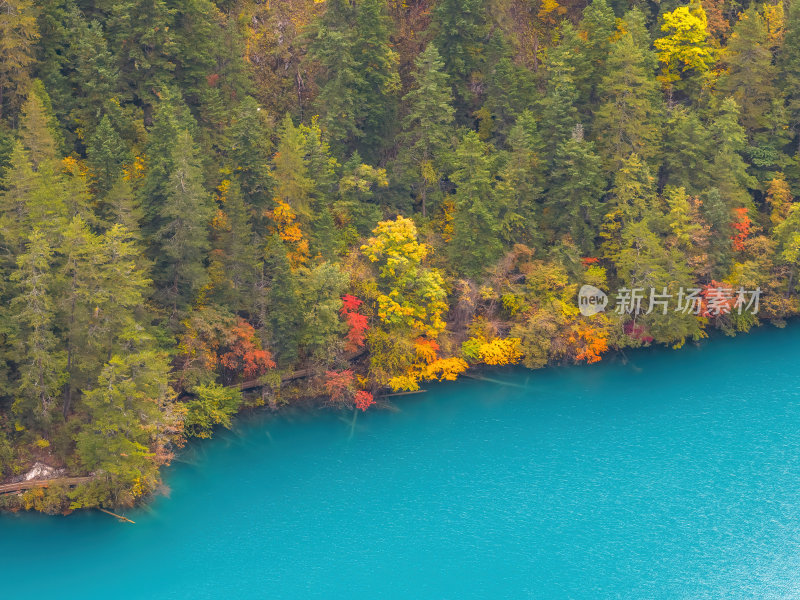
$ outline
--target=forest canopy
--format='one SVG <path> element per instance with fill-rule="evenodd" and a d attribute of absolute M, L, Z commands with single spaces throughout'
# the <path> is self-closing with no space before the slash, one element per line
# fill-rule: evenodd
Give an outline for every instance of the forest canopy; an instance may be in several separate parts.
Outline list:
<path fill-rule="evenodd" d="M 208 437 L 243 408 L 306 403 L 366 411 L 388 393 L 417 391 L 427 381 L 450 381 L 477 365 L 595 363 L 609 350 L 658 344 L 675 347 L 706 337 L 713 328 L 732 335 L 767 321 L 779 325 L 799 312 L 800 195 L 800 2 L 592 0 L 219 0 L 0 0 L 0 482 L 18 477 L 38 461 L 91 481 L 71 489 L 56 487 L 0 497 L 0 506 L 55 512 L 90 506 L 130 505 L 159 486 L 159 471 L 191 437 Z M 577 302 L 582 285 L 611 294 L 607 310 L 585 315 Z M 685 303 L 676 309 L 652 310 L 654 293 Z M 761 294 L 757 310 L 740 310 L 744 290 Z"/>

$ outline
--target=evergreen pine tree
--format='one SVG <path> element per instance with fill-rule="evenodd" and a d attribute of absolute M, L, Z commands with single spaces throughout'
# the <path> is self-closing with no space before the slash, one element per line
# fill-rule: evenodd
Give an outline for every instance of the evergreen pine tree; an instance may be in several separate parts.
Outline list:
<path fill-rule="evenodd" d="M 321 116 L 323 128 L 328 132 L 339 156 L 345 156 L 356 150 L 373 160 L 385 142 L 385 135 L 389 131 L 396 104 L 395 94 L 399 87 L 399 76 L 397 70 L 397 57 L 389 42 L 390 24 L 386 10 L 386 0 L 365 0 L 355 3 L 344 0 L 333 0 L 327 3 L 326 9 L 317 26 L 310 50 L 313 57 L 320 63 L 322 68 L 316 107 Z"/>
<path fill-rule="evenodd" d="M 747 166 L 741 154 L 746 144 L 746 137 L 744 129 L 739 123 L 739 107 L 732 98 L 728 98 L 723 101 L 717 114 L 710 128 L 713 144 L 711 167 L 711 173 L 712 185 L 719 191 L 721 199 L 730 209 L 752 206 L 752 198 L 747 189 L 754 189 L 757 184 L 755 180 L 747 171 Z"/>
<path fill-rule="evenodd" d="M 243 310 L 249 305 L 248 298 L 253 295 L 256 276 L 257 254 L 257 247 L 254 243 L 254 235 L 248 210 L 236 180 L 226 181 L 222 183 L 219 197 L 222 205 L 214 222 L 214 239 L 209 268 L 210 279 L 216 300 L 221 304 L 235 311 Z"/>
<path fill-rule="evenodd" d="M 399 136 L 402 145 L 398 161 L 404 172 L 404 178 L 411 183 L 414 192 L 420 202 L 423 216 L 427 215 L 428 195 L 437 191 L 441 177 L 445 153 L 450 145 L 450 130 L 454 118 L 453 99 L 447 76 L 442 70 L 444 65 L 434 44 L 429 44 L 423 53 L 418 56 L 415 62 L 414 85 L 402 100 L 408 108 L 408 112 L 403 121 L 404 132 Z"/>
<path fill-rule="evenodd" d="M 118 133 L 111 123 L 108 115 L 104 115 L 93 135 L 89 140 L 87 151 L 88 163 L 93 173 L 96 186 L 101 195 L 107 194 L 115 183 L 121 176 L 122 165 L 126 162 L 126 149 Z"/>
<path fill-rule="evenodd" d="M 661 161 L 661 178 L 664 186 L 683 187 L 689 193 L 695 195 L 707 188 L 710 184 L 710 161 L 712 153 L 712 141 L 709 131 L 700 119 L 695 110 L 679 105 L 674 105 L 668 109 L 664 122 Z"/>
<path fill-rule="evenodd" d="M 604 160 L 612 171 L 617 170 L 632 152 L 647 162 L 652 161 L 659 152 L 661 116 L 663 112 L 657 83 L 653 74 L 648 72 L 643 50 L 636 45 L 631 33 L 624 33 L 613 45 L 607 64 L 607 75 L 603 78 L 599 93 L 602 103 L 596 112 L 595 129 Z"/>
<path fill-rule="evenodd" d="M 4 5 L 0 11 L 0 120 L 20 106 L 30 83 L 30 71 L 34 58 L 34 45 L 39 37 L 36 20 L 34 3 L 28 0 L 5 0 Z"/>
<path fill-rule="evenodd" d="M 272 199 L 272 182 L 269 170 L 272 154 L 272 143 L 270 137 L 273 129 L 266 113 L 251 96 L 246 96 L 235 109 L 227 135 L 230 145 L 228 154 L 231 170 L 235 173 L 245 201 L 254 208 L 256 213 L 262 212 L 268 208 Z"/>
<path fill-rule="evenodd" d="M 212 215 L 212 208 L 209 195 L 203 188 L 198 151 L 188 131 L 183 130 L 178 133 L 171 158 L 172 170 L 170 175 L 168 192 L 159 214 L 161 225 L 157 238 L 158 242 L 155 271 L 155 280 L 161 302 L 172 309 L 173 318 L 193 301 L 197 292 L 205 284 L 204 258 L 209 245 L 208 228 Z"/>
<path fill-rule="evenodd" d="M 777 69 L 774 65 L 767 25 L 756 6 L 752 6 L 742 14 L 734 28 L 722 57 L 725 70 L 719 80 L 718 87 L 723 94 L 734 99 L 740 110 L 740 119 L 748 138 L 750 160 L 760 179 L 767 182 L 769 174 L 786 166 L 787 158 L 781 151 L 790 141 L 786 133 L 786 120 L 783 102 L 779 97 L 777 82 Z"/>
<path fill-rule="evenodd" d="M 594 248 L 594 240 L 600 219 L 602 206 L 600 202 L 605 186 L 600 157 L 596 154 L 593 143 L 584 139 L 582 128 L 577 125 L 572 136 L 557 147 L 549 175 L 548 188 L 546 195 L 544 222 L 558 235 L 569 234 L 574 244 L 580 248 L 584 255 L 590 255 Z"/>
<path fill-rule="evenodd" d="M 579 99 L 579 93 L 574 79 L 573 55 L 579 45 L 577 35 L 573 27 L 567 22 L 562 27 L 562 42 L 548 54 L 547 71 L 547 80 L 540 110 L 543 122 L 548 124 L 542 133 L 547 147 L 552 151 L 569 138 L 579 121 L 578 111 L 576 105 Z"/>
<path fill-rule="evenodd" d="M 30 235 L 26 250 L 17 260 L 18 269 L 11 276 L 11 281 L 16 284 L 16 293 L 11 303 L 11 320 L 15 327 L 14 346 L 19 375 L 14 388 L 14 412 L 24 418 L 32 418 L 46 426 L 49 422 L 64 378 L 64 354 L 58 347 L 58 343 L 54 330 L 55 309 L 52 294 L 53 277 L 51 271 L 52 250 L 46 238 L 41 232 L 34 230 Z"/>
<path fill-rule="evenodd" d="M 458 265 L 459 271 L 476 278 L 501 255 L 502 250 L 501 233 L 505 212 L 501 197 L 495 190 L 496 157 L 491 155 L 491 147 L 481 141 L 476 131 L 469 131 L 464 135 L 455 152 L 452 179 L 456 186 L 456 193 L 454 197 L 453 234 L 449 246 L 449 253 L 454 265 Z"/>
<path fill-rule="evenodd" d="M 292 364 L 298 357 L 298 347 L 301 328 L 301 317 L 297 300 L 297 286 L 294 275 L 291 269 L 286 250 L 282 242 L 276 235 L 268 240 L 265 252 L 265 268 L 269 277 L 267 300 L 268 321 L 271 334 L 276 362 L 281 368 Z"/>
<path fill-rule="evenodd" d="M 487 20 L 485 0 L 440 0 L 434 4 L 432 16 L 432 27 L 435 33 L 434 42 L 444 62 L 444 69 L 453 88 L 460 120 L 464 119 L 477 106 L 475 94 L 472 90 L 473 84 L 480 80 L 486 68 L 487 55 L 486 42 L 489 32 Z"/>

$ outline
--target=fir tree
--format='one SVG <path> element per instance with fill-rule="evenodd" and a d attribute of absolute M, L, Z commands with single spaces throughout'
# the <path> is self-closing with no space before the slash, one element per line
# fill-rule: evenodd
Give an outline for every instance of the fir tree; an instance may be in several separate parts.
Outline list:
<path fill-rule="evenodd" d="M 480 80 L 486 68 L 487 50 L 485 46 L 489 31 L 484 0 L 441 0 L 435 3 L 432 16 L 432 24 L 435 34 L 434 42 L 444 62 L 444 71 L 448 74 L 462 119 L 475 107 L 475 94 L 471 91 L 474 83 Z"/>
<path fill-rule="evenodd" d="M 208 245 L 208 227 L 212 214 L 212 209 L 209 195 L 203 188 L 197 148 L 188 132 L 183 130 L 178 133 L 171 159 L 172 169 L 169 180 L 169 189 L 159 215 L 162 224 L 158 232 L 158 254 L 156 258 L 155 280 L 159 291 L 159 297 L 165 306 L 171 307 L 175 318 L 179 309 L 185 309 L 194 299 L 195 295 L 205 282 L 205 272 L 203 263 Z"/>
<path fill-rule="evenodd" d="M 594 149 L 594 144 L 584 139 L 581 126 L 577 126 L 569 139 L 561 143 L 556 150 L 549 176 L 548 188 L 545 201 L 546 213 L 544 217 L 545 223 L 558 234 L 569 234 L 574 244 L 580 248 L 584 255 L 590 255 L 594 248 L 594 238 L 601 214 L 600 200 L 603 194 L 605 184 L 601 169 L 601 161 Z"/>
<path fill-rule="evenodd" d="M 111 123 L 108 115 L 104 115 L 89 142 L 87 150 L 88 163 L 92 170 L 98 191 L 103 195 L 109 192 L 114 184 L 121 176 L 122 164 L 126 162 L 126 149 L 118 133 Z"/>
<path fill-rule="evenodd" d="M 710 161 L 712 153 L 712 141 L 708 130 L 695 111 L 680 105 L 675 105 L 668 109 L 664 123 L 661 162 L 662 183 L 666 186 L 683 187 L 691 194 L 698 194 L 710 185 Z"/>
<path fill-rule="evenodd" d="M 576 105 L 579 99 L 579 93 L 575 82 L 573 62 L 572 57 L 578 44 L 577 35 L 574 29 L 569 23 L 565 23 L 562 28 L 562 39 L 560 45 L 552 50 L 548 55 L 549 59 L 547 65 L 547 79 L 544 96 L 541 103 L 541 113 L 543 121 L 547 123 L 547 127 L 543 132 L 546 144 L 551 151 L 563 142 L 570 138 L 575 127 L 580 122 Z"/>
<path fill-rule="evenodd" d="M 276 361 L 279 366 L 285 367 L 293 363 L 298 355 L 301 318 L 297 301 L 297 287 L 294 274 L 292 273 L 286 250 L 282 242 L 277 236 L 273 236 L 268 242 L 265 252 L 265 268 L 269 276 L 267 299 L 268 320 Z"/>
<path fill-rule="evenodd" d="M 356 150 L 373 159 L 383 145 L 395 108 L 399 79 L 396 54 L 389 44 L 389 21 L 386 11 L 386 0 L 362 0 L 356 4 L 345 0 L 332 0 L 317 25 L 311 48 L 312 56 L 322 65 L 322 74 L 318 83 L 320 88 L 316 106 L 322 118 L 322 124 L 331 137 L 340 156 L 345 156 Z"/>
<path fill-rule="evenodd" d="M 747 171 L 747 166 L 741 154 L 746 144 L 746 137 L 744 129 L 739 123 L 739 107 L 732 98 L 728 98 L 723 101 L 710 129 L 711 135 L 714 143 L 711 164 L 711 175 L 712 183 L 719 192 L 722 200 L 731 209 L 741 207 L 750 207 L 753 202 L 748 190 L 756 187 L 756 181 Z"/>
<path fill-rule="evenodd" d="M 34 58 L 34 46 L 39 36 L 34 9 L 34 4 L 28 0 L 5 0 L 4 5 L 0 11 L 0 119 L 4 118 L 20 105 L 30 83 L 30 71 Z"/>
<path fill-rule="evenodd" d="M 272 154 L 272 143 L 270 137 L 273 128 L 266 113 L 251 96 L 246 96 L 236 108 L 227 135 L 230 145 L 228 157 L 232 171 L 236 173 L 236 177 L 246 202 L 253 207 L 257 213 L 267 209 L 272 198 L 272 181 L 270 176 L 269 167 Z"/>
<path fill-rule="evenodd" d="M 401 153 L 398 161 L 420 202 L 423 216 L 427 215 L 427 207 L 429 190 L 435 193 L 439 187 L 445 154 L 450 145 L 450 130 L 454 117 L 453 100 L 446 74 L 442 71 L 444 64 L 434 44 L 429 44 L 425 50 L 415 61 L 414 86 L 402 100 L 408 108 L 408 112 L 403 121 L 404 132 L 400 137 L 402 145 Z"/>
<path fill-rule="evenodd" d="M 722 60 L 725 70 L 718 83 L 719 91 L 735 100 L 740 110 L 740 121 L 748 136 L 749 146 L 748 150 L 753 166 L 761 172 L 761 179 L 767 179 L 766 172 L 780 169 L 786 165 L 786 158 L 781 151 L 790 142 L 785 133 L 785 115 L 782 102 L 778 100 L 777 69 L 773 63 L 773 56 L 769 45 L 767 25 L 755 6 L 751 6 L 748 10 L 742 13 L 728 41 Z"/>
<path fill-rule="evenodd" d="M 243 310 L 248 304 L 248 298 L 254 291 L 257 260 L 257 248 L 254 244 L 254 234 L 247 208 L 237 182 L 225 180 L 220 187 L 220 200 L 222 205 L 214 222 L 214 245 L 210 257 L 209 274 L 215 297 L 221 304 L 236 310 Z"/>
<path fill-rule="evenodd" d="M 653 74 L 648 72 L 643 50 L 636 45 L 631 34 L 626 32 L 614 43 L 607 64 L 608 74 L 603 78 L 599 93 L 602 103 L 596 113 L 595 128 L 604 159 L 612 171 L 616 170 L 631 153 L 636 153 L 643 161 L 651 162 L 659 152 L 660 134 L 659 123 L 663 109 L 659 101 L 659 91 Z"/>
<path fill-rule="evenodd" d="M 456 184 L 456 193 L 454 197 L 453 233 L 449 248 L 450 257 L 462 272 L 475 278 L 499 257 L 502 247 L 500 238 L 505 210 L 495 189 L 496 158 L 492 156 L 490 147 L 479 139 L 477 132 L 471 131 L 466 133 L 456 149 L 451 180 Z M 482 232 L 480 236 L 475 236 L 478 231 Z"/>
<path fill-rule="evenodd" d="M 777 62 L 780 74 L 779 78 L 781 91 L 786 99 L 787 116 L 794 140 L 795 147 L 793 152 L 794 156 L 800 155 L 800 2 L 794 0 L 788 4 L 785 35 L 777 57 Z"/>
<path fill-rule="evenodd" d="M 52 250 L 46 238 L 41 232 L 34 230 L 30 235 L 26 250 L 17 260 L 18 270 L 11 275 L 11 281 L 17 285 L 16 294 L 11 304 L 11 319 L 15 327 L 14 347 L 19 376 L 14 388 L 14 412 L 20 416 L 33 417 L 47 426 L 63 382 L 65 365 L 63 352 L 59 349 L 54 329 L 55 308 L 52 293 L 53 278 L 51 271 Z"/>
<path fill-rule="evenodd" d="M 509 229 L 505 233 L 509 241 L 519 241 L 535 247 L 540 240 L 541 204 L 545 182 L 545 166 L 547 162 L 541 137 L 534 114 L 529 111 L 523 111 L 511 129 L 508 138 L 510 149 L 508 160 L 501 173 L 507 192 L 512 199 L 511 211 L 519 219 L 508 223 Z"/>

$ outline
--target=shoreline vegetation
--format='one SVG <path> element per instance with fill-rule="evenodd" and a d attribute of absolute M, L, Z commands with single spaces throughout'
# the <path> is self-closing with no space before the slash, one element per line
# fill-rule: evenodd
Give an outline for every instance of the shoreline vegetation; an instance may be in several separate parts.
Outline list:
<path fill-rule="evenodd" d="M 29 479 L 92 477 L 75 487 L 53 486 L 0 494 L 0 510 L 34 510 L 55 514 L 94 506 L 113 511 L 145 500 L 160 486 L 160 472 L 191 438 L 208 438 L 241 411 L 303 405 L 359 411 L 379 409 L 382 397 L 419 392 L 428 381 L 451 381 L 487 366 L 595 363 L 609 352 L 649 346 L 679 347 L 718 331 L 734 336 L 765 322 L 781 326 L 800 312 L 800 0 L 762 2 L 593 0 L 287 0 L 281 2 L 177 0 L 7 0 L 0 12 L 0 274 L 0 485 Z M 606 310 L 591 314 L 578 301 L 586 288 Z"/>

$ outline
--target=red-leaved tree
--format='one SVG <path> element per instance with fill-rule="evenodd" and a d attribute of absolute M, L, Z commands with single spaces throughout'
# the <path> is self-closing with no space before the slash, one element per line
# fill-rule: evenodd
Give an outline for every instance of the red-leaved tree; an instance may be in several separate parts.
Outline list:
<path fill-rule="evenodd" d="M 356 351 L 364 346 L 366 332 L 368 329 L 367 317 L 357 311 L 363 302 L 363 301 L 356 297 L 348 294 L 342 297 L 342 307 L 339 312 L 345 320 L 348 326 L 346 350 L 352 352 Z"/>
<path fill-rule="evenodd" d="M 220 354 L 219 361 L 229 376 L 234 376 L 239 373 L 248 378 L 258 377 L 268 370 L 276 366 L 269 351 L 265 350 L 261 347 L 261 342 L 252 326 L 243 319 L 239 319 L 237 323 L 227 334 L 226 351 Z"/>

